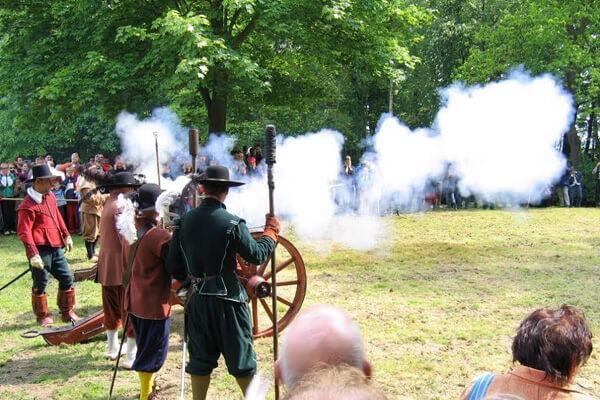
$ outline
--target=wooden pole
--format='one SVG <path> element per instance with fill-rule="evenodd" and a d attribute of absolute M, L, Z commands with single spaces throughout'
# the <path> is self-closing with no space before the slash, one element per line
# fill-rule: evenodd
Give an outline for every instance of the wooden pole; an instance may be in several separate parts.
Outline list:
<path fill-rule="evenodd" d="M 199 133 L 197 129 L 189 129 L 189 152 L 192 159 L 192 174 L 195 174 L 197 170 L 197 159 L 199 143 Z M 198 206 L 197 199 L 198 201 L 198 192 L 196 187 L 193 193 L 193 203 L 194 207 Z"/>
<path fill-rule="evenodd" d="M 269 206 L 269 212 L 270 216 L 275 216 L 274 203 L 274 198 L 273 194 L 274 190 L 273 165 L 276 161 L 276 133 L 274 125 L 267 125 L 265 133 L 265 139 L 266 161 L 268 168 Z M 277 361 L 278 357 L 278 341 L 277 308 L 277 291 L 276 268 L 276 254 L 277 242 L 271 256 L 272 302 L 273 328 L 273 347 L 274 361 Z M 275 395 L 275 399 L 279 400 L 279 385 L 276 377 L 274 383 Z"/>

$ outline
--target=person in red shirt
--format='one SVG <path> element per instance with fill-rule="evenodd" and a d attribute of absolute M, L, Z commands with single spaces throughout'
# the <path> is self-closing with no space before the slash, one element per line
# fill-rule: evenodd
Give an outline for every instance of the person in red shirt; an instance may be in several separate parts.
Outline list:
<path fill-rule="evenodd" d="M 53 175 L 47 164 L 33 166 L 32 177 L 25 182 L 33 182 L 32 186 L 27 189 L 27 194 L 18 208 L 18 221 L 17 232 L 24 245 L 31 270 L 33 281 L 33 310 L 41 326 L 53 326 L 53 315 L 48 312 L 47 297 L 45 291 L 48 281 L 48 272 L 54 276 L 59 282 L 58 304 L 63 321 L 76 321 L 81 318 L 72 310 L 75 303 L 75 292 L 73 286 L 73 278 L 62 250 L 63 246 L 67 252 L 73 249 L 73 242 L 62 218 L 59 213 L 55 196 L 50 190 L 52 183 L 57 177 Z"/>
<path fill-rule="evenodd" d="M 154 391 L 151 392 L 155 375 L 165 362 L 168 350 L 170 327 L 171 306 L 169 300 L 171 277 L 164 266 L 169 247 L 171 236 L 169 230 L 157 228 L 158 213 L 155 207 L 156 200 L 161 192 L 159 186 L 152 183 L 141 185 L 134 202 L 136 210 L 135 227 L 137 234 L 136 244 L 129 244 L 126 240 L 123 246 L 123 260 L 128 265 L 123 282 L 126 287 L 125 300 L 125 307 L 129 315 L 129 319 L 134 328 L 137 347 L 137 353 L 132 369 L 138 372 L 140 383 L 140 399 L 145 400 L 157 399 Z"/>

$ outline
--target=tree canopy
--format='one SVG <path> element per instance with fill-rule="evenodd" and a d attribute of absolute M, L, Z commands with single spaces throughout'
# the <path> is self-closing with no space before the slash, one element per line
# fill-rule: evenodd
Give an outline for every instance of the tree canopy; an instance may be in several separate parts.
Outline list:
<path fill-rule="evenodd" d="M 31 0 L 16 2 L 0 0 L 0 139 L 0 156 L 35 155 L 52 150 L 59 155 L 76 149 L 85 154 L 95 151 L 118 152 L 119 143 L 114 131 L 116 116 L 124 110 L 148 117 L 155 107 L 165 106 L 174 110 L 185 125 L 199 127 L 205 140 L 209 132 L 227 132 L 250 144 L 258 141 L 265 123 L 276 123 L 279 131 L 294 135 L 326 127 L 342 131 L 347 137 L 346 150 L 355 155 L 362 139 L 374 128 L 381 113 L 390 109 L 412 127 L 429 126 L 440 106 L 438 90 L 460 79 L 471 84 L 500 79 L 519 64 L 537 74 L 551 71 L 576 98 L 577 118 L 566 141 L 576 163 L 582 146 L 587 153 L 597 148 L 598 68 L 598 10 L 590 0 L 575 3 L 556 0 L 368 0 L 360 1 L 338 0 L 206 0 L 202 1 L 172 0 L 53 1 Z"/>

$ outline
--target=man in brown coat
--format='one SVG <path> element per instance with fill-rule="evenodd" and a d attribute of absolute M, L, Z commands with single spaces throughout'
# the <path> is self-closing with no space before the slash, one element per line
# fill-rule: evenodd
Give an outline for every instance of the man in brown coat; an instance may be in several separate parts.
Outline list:
<path fill-rule="evenodd" d="M 102 294 L 103 308 L 107 333 L 107 350 L 105 357 L 112 360 L 116 359 L 119 350 L 117 329 L 125 322 L 126 312 L 124 306 L 124 298 L 123 277 L 126 267 L 121 256 L 122 248 L 122 242 L 116 227 L 116 221 L 118 213 L 117 200 L 119 194 L 125 194 L 136 190 L 140 185 L 134 174 L 127 172 L 121 172 L 114 175 L 112 182 L 103 186 L 112 191 L 105 204 L 100 220 L 100 239 L 102 244 L 99 255 L 97 280 L 102 286 Z M 124 368 L 130 369 L 135 359 L 136 349 L 135 335 L 131 323 L 126 332 L 127 339 L 126 358 L 123 364 Z"/>
<path fill-rule="evenodd" d="M 81 201 L 81 205 L 80 209 L 82 224 L 82 234 L 86 248 L 88 260 L 96 263 L 98 259 L 95 249 L 97 241 L 100 235 L 100 219 L 103 210 L 103 206 L 107 199 L 108 195 L 103 194 L 97 190 L 96 185 L 93 181 L 86 178 L 85 174 L 79 177 L 77 183 Z"/>
<path fill-rule="evenodd" d="M 171 307 L 169 300 L 171 278 L 165 267 L 165 260 L 168 252 L 171 235 L 169 231 L 157 227 L 158 212 L 154 206 L 161 191 L 158 185 L 151 183 L 141 186 L 137 194 L 134 204 L 136 210 L 135 227 L 137 234 L 136 244 L 125 242 L 123 246 L 123 262 L 128 263 L 131 257 L 131 266 L 127 265 L 127 271 L 124 283 L 126 287 L 125 298 L 126 309 L 129 313 L 129 319 L 135 331 L 138 351 L 132 369 L 137 372 L 140 382 L 140 400 L 159 400 L 152 390 L 155 376 L 166 360 L 169 342 Z M 119 218 L 127 216 L 124 212 Z"/>

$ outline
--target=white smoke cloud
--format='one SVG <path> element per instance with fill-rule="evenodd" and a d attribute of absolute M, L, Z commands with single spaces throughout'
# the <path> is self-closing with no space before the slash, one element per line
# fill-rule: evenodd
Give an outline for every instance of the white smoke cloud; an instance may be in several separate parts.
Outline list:
<path fill-rule="evenodd" d="M 572 97 L 549 75 L 534 78 L 521 71 L 516 71 L 505 80 L 482 86 L 467 87 L 457 84 L 441 91 L 445 104 L 438 113 L 432 130 L 417 129 L 413 132 L 394 117 L 383 115 L 377 132 L 372 141 L 374 154 L 367 154 L 369 159 L 374 159 L 376 174 L 370 185 L 382 194 L 374 200 L 388 207 L 410 210 L 418 209 L 413 202 L 416 198 L 421 206 L 424 196 L 435 191 L 436 182 L 442 180 L 448 172 L 457 177 L 459 190 L 465 196 L 473 194 L 486 201 L 508 203 L 513 206 L 529 202 L 536 203 L 541 200 L 545 189 L 559 178 L 566 165 L 565 157 L 556 150 L 556 144 L 568 129 L 573 117 Z"/>
<path fill-rule="evenodd" d="M 371 249 L 379 244 L 386 231 L 378 215 L 395 210 L 416 211 L 425 208 L 425 196 L 434 193 L 448 170 L 459 177 L 458 185 L 463 194 L 474 194 L 487 201 L 516 204 L 539 201 L 545 187 L 558 179 L 565 167 L 564 157 L 554 148 L 573 119 L 572 99 L 550 75 L 535 78 L 518 70 L 505 80 L 483 86 L 466 87 L 456 84 L 442 91 L 444 105 L 436 117 L 434 127 L 411 130 L 395 117 L 384 114 L 357 171 L 354 181 L 341 181 L 343 135 L 337 131 L 324 130 L 295 137 L 277 136 L 277 162 L 274 167 L 275 187 L 275 212 L 285 221 L 289 221 L 299 237 L 306 240 L 319 239 L 321 243 L 338 243 L 360 250 Z M 189 161 L 187 151 L 187 129 L 181 127 L 174 113 L 165 109 L 157 109 L 151 118 L 141 121 L 131 114 L 123 113 L 118 118 L 117 127 L 126 161 L 137 163 L 150 180 L 156 182 L 156 166 L 153 131 L 158 133 L 161 164 Z M 263 227 L 265 215 L 269 210 L 266 174 L 267 168 L 263 161 L 258 169 L 263 173 L 249 180 L 246 185 L 231 189 L 226 201 L 229 210 L 245 219 L 250 227 Z M 230 152 L 237 138 L 225 135 L 211 135 L 200 153 L 235 171 L 236 164 Z M 243 179 L 231 173 L 233 179 Z"/>
<path fill-rule="evenodd" d="M 521 71 L 516 71 L 503 81 L 467 88 L 456 85 L 442 91 L 446 104 L 437 115 L 436 124 L 440 133 L 446 160 L 452 163 L 456 174 L 460 177 L 460 189 L 465 193 L 478 193 L 488 200 L 514 203 L 535 202 L 540 200 L 544 188 L 559 178 L 566 164 L 564 157 L 556 150 L 555 145 L 568 129 L 573 117 L 572 97 L 549 74 L 534 78 Z"/>
<path fill-rule="evenodd" d="M 413 132 L 398 120 L 385 113 L 381 120 L 376 134 L 373 140 L 373 153 L 367 153 L 363 159 L 373 159 L 375 172 L 371 184 L 380 195 L 375 199 L 365 199 L 369 203 L 378 200 L 380 210 L 390 208 L 399 208 L 403 210 L 415 211 L 420 209 L 423 198 L 422 194 L 428 189 L 429 179 L 442 175 L 444 170 L 443 157 L 443 151 L 440 140 L 429 129 L 418 129 Z M 362 173 L 359 169 L 358 175 L 359 179 Z"/>
<path fill-rule="evenodd" d="M 122 156 L 125 162 L 135 167 L 135 172 L 145 174 L 147 182 L 158 183 L 158 177 L 156 159 L 156 141 L 158 145 L 159 161 L 162 166 L 190 160 L 187 154 L 187 130 L 181 126 L 179 120 L 174 112 L 165 108 L 157 108 L 153 112 L 151 117 L 140 121 L 136 115 L 122 111 L 117 118 L 116 131 L 121 140 Z M 170 181 L 161 178 L 161 188 L 168 188 Z"/>
<path fill-rule="evenodd" d="M 276 212 L 283 220 L 291 222 L 298 236 L 311 242 L 324 252 L 332 249 L 329 243 L 315 241 L 318 239 L 328 239 L 352 248 L 363 250 L 373 248 L 383 232 L 377 218 L 367 216 L 358 218 L 337 216 L 339 208 L 335 201 L 335 194 L 341 166 L 341 154 L 344 138 L 341 133 L 330 130 L 322 130 L 318 132 L 295 137 L 278 136 L 277 141 L 276 163 L 273 171 L 275 183 L 274 199 Z M 253 180 L 248 184 L 237 189 L 231 189 L 226 202 L 228 209 L 237 214 L 244 216 L 249 226 L 260 226 L 264 224 L 264 216 L 269 210 L 267 181 L 265 173 L 261 179 Z"/>

